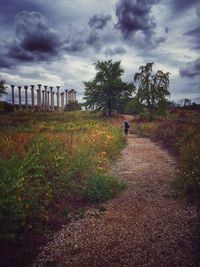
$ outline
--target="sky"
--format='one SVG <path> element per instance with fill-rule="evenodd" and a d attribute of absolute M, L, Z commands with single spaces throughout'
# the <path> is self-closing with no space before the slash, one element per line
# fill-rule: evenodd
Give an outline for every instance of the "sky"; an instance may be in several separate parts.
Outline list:
<path fill-rule="evenodd" d="M 200 98 L 200 0 L 194 0 L 62 0 L 1 0 L 0 15 L 0 79 L 5 80 L 8 85 L 13 84 L 20 86 L 35 84 L 40 84 L 51 86 L 61 86 L 61 91 L 74 88 L 77 92 L 77 97 L 81 102 L 84 92 L 84 81 L 92 80 L 96 74 L 94 62 L 106 60 L 121 61 L 121 66 L 124 70 L 123 81 L 133 82 L 134 74 L 138 71 L 140 66 L 150 62 L 154 62 L 154 71 L 161 70 L 165 72 L 170 72 L 170 86 L 171 100 L 186 98 Z"/>

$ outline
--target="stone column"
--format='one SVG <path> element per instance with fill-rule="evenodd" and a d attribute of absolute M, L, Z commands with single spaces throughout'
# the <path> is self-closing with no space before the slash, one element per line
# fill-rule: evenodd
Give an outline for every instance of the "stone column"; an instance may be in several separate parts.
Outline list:
<path fill-rule="evenodd" d="M 66 98 L 65 103 L 66 101 L 65 105 L 69 104 L 68 103 L 68 90 L 65 90 L 65 100 Z"/>
<path fill-rule="evenodd" d="M 35 103 L 34 94 L 34 85 L 31 85 L 31 94 L 32 106 L 32 110 L 34 110 Z"/>
<path fill-rule="evenodd" d="M 73 89 L 71 89 L 71 102 L 73 102 Z"/>
<path fill-rule="evenodd" d="M 38 108 L 41 112 L 41 86 L 43 85 L 39 84 L 38 85 Z"/>
<path fill-rule="evenodd" d="M 46 109 L 45 108 L 44 106 L 45 104 L 45 92 L 46 91 L 42 90 L 42 110 Z"/>
<path fill-rule="evenodd" d="M 77 93 L 74 89 L 74 102 L 76 102 L 76 93 Z"/>
<path fill-rule="evenodd" d="M 44 99 L 45 97 L 44 102 L 44 106 L 46 110 L 47 108 L 47 87 L 49 86 L 44 86 L 45 91 L 45 95 Z"/>
<path fill-rule="evenodd" d="M 53 87 L 50 87 L 51 97 L 51 109 L 54 110 L 53 99 Z"/>
<path fill-rule="evenodd" d="M 75 102 L 75 90 L 73 88 L 73 102 Z"/>
<path fill-rule="evenodd" d="M 39 95 L 39 89 L 35 90 L 37 91 L 37 107 L 39 111 L 40 109 L 39 100 L 40 102 Z"/>
<path fill-rule="evenodd" d="M 63 112 L 64 108 L 64 92 L 62 92 L 61 95 L 61 109 Z"/>
<path fill-rule="evenodd" d="M 52 109 L 54 112 L 54 95 L 55 93 L 53 91 L 52 97 L 53 95 L 52 100 Z"/>
<path fill-rule="evenodd" d="M 21 109 L 22 108 L 21 99 L 21 86 L 18 86 L 19 94 L 19 108 Z"/>
<path fill-rule="evenodd" d="M 70 104 L 71 100 L 71 89 L 68 93 L 68 101 Z"/>
<path fill-rule="evenodd" d="M 28 94 L 27 89 L 28 91 L 28 86 L 24 86 L 25 94 L 25 107 L 27 110 L 28 106 Z"/>
<path fill-rule="evenodd" d="M 57 110 L 60 110 L 60 100 L 59 102 L 60 98 L 59 100 L 60 95 L 59 97 L 59 92 L 60 86 L 56 86 L 57 90 Z"/>
<path fill-rule="evenodd" d="M 47 110 L 51 109 L 50 108 L 50 91 L 47 91 Z"/>
<path fill-rule="evenodd" d="M 12 91 L 12 99 L 13 111 L 15 111 L 15 98 L 14 89 L 15 85 L 11 85 Z"/>
<path fill-rule="evenodd" d="M 73 89 L 71 89 L 70 94 L 70 102 L 73 102 Z"/>

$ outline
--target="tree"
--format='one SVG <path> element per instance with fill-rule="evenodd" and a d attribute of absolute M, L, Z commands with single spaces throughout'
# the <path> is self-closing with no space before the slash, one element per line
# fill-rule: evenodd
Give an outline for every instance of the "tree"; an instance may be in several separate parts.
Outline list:
<path fill-rule="evenodd" d="M 169 77 L 170 73 L 168 72 L 164 73 L 163 71 L 159 70 L 154 74 L 152 69 L 153 65 L 153 63 L 148 63 L 144 66 L 140 66 L 140 69 L 139 67 L 140 72 L 136 73 L 134 76 L 134 81 L 138 83 L 138 89 L 136 97 L 137 97 L 140 102 L 145 104 L 147 107 L 149 114 L 150 119 L 153 119 L 156 111 L 160 106 L 164 107 L 167 101 L 167 96 L 170 96 L 170 92 L 168 91 L 169 85 Z"/>
<path fill-rule="evenodd" d="M 142 113 L 144 109 L 144 104 L 143 104 L 139 101 L 138 100 L 135 96 L 134 98 L 130 99 L 126 104 L 124 109 L 126 114 L 130 114 L 134 115 Z"/>
<path fill-rule="evenodd" d="M 87 107 L 98 111 L 102 111 L 109 116 L 111 116 L 114 109 L 118 111 L 123 106 L 125 101 L 130 98 L 134 90 L 134 87 L 132 83 L 126 83 L 122 81 L 122 75 L 124 71 L 120 66 L 120 60 L 112 64 L 112 60 L 107 60 L 109 61 L 104 61 L 95 63 L 95 68 L 97 72 L 95 77 L 92 81 L 84 82 L 85 88 L 84 96 L 85 104 Z"/>
<path fill-rule="evenodd" d="M 6 90 L 5 84 L 5 81 L 4 80 L 0 80 L 0 96 L 1 98 L 2 94 L 8 94 L 4 91 Z"/>

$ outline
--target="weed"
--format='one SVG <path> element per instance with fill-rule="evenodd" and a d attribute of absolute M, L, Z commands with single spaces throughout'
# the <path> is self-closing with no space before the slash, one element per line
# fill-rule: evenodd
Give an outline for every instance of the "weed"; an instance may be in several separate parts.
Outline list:
<path fill-rule="evenodd" d="M 64 220 L 69 219 L 70 209 L 67 207 L 63 207 L 65 208 L 62 208 L 61 212 L 61 216 Z"/>
<path fill-rule="evenodd" d="M 87 178 L 84 182 L 84 188 L 82 192 L 82 196 L 92 201 L 93 202 L 101 202 L 109 200 L 111 198 L 116 197 L 119 193 L 125 189 L 126 185 L 124 181 L 121 181 L 117 180 L 117 178 L 100 173 L 96 173 Z"/>

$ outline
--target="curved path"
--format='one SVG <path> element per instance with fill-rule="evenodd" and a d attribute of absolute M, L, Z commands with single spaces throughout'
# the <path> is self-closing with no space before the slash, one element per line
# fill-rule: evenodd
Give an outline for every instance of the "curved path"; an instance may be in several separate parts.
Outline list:
<path fill-rule="evenodd" d="M 194 231 L 194 223 L 196 216 L 195 210 L 178 200 L 175 200 L 169 197 L 169 182 L 173 178 L 175 171 L 175 164 L 173 159 L 166 152 L 146 138 L 138 138 L 133 135 L 129 135 L 128 140 L 128 146 L 123 150 L 122 156 L 115 164 L 113 168 L 113 173 L 127 180 L 128 184 L 128 188 L 116 199 L 114 199 L 105 204 L 106 211 L 100 213 L 88 212 L 87 216 L 81 220 L 75 221 L 63 227 L 41 251 L 36 260 L 34 266 L 82 266 L 97 266 L 101 267 L 106 266 L 128 266 L 177 267 L 197 266 L 197 259 L 194 258 L 197 253 L 197 242 Z"/>

